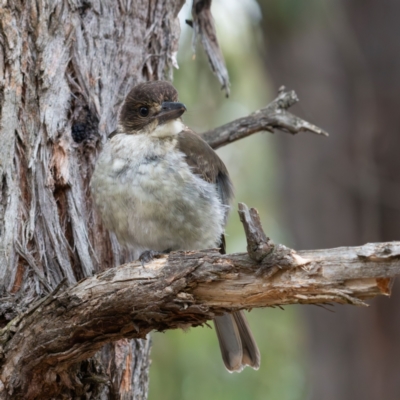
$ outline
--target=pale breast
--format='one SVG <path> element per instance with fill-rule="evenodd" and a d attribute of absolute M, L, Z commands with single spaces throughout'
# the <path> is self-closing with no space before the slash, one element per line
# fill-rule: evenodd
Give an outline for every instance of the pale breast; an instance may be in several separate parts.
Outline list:
<path fill-rule="evenodd" d="M 214 247 L 218 245 L 223 230 L 225 210 L 219 198 L 215 185 L 207 182 L 193 174 L 182 153 L 176 150 L 176 143 L 174 139 L 159 140 L 143 135 L 117 135 L 107 143 L 97 163 L 91 184 L 91 188 L 95 203 L 107 228 L 115 233 L 120 243 L 129 247 L 155 251 L 200 249 Z"/>

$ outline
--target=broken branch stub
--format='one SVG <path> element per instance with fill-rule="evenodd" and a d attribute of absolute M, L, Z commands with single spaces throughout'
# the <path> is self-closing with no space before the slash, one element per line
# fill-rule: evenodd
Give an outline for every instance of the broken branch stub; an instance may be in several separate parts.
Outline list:
<path fill-rule="evenodd" d="M 247 250 L 250 257 L 255 261 L 259 262 L 269 254 L 274 248 L 274 244 L 265 234 L 262 227 L 259 215 L 257 210 L 253 208 L 249 209 L 244 203 L 238 203 L 238 212 L 245 231 L 247 242 Z"/>

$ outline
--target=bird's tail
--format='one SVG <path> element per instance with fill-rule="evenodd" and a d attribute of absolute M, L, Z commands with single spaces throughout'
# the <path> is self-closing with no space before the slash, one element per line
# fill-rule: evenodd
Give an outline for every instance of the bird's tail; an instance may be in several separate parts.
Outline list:
<path fill-rule="evenodd" d="M 246 365 L 258 370 L 260 366 L 261 356 L 257 345 L 251 331 L 243 311 L 239 311 L 231 314 L 225 314 L 214 318 L 214 323 L 218 338 L 220 348 L 223 360 L 226 367 L 230 372 L 240 372 Z M 220 253 L 225 255 L 225 238 L 222 234 L 220 246 Z"/>
<path fill-rule="evenodd" d="M 226 367 L 230 372 L 240 372 L 246 365 L 258 370 L 260 366 L 261 357 L 258 347 L 252 334 L 246 318 L 243 311 L 239 311 L 231 314 L 225 314 L 214 318 L 214 323 L 218 338 L 220 348 L 223 360 Z"/>

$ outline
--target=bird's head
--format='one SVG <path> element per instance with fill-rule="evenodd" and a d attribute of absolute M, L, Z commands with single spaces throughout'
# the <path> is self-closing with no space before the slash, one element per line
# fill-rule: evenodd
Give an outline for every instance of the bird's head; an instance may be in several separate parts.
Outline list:
<path fill-rule="evenodd" d="M 160 137 L 167 136 L 171 136 L 180 132 L 183 127 L 180 117 L 186 110 L 185 104 L 177 102 L 178 94 L 175 88 L 169 82 L 163 81 L 153 81 L 139 84 L 132 89 L 126 98 L 122 107 L 119 119 L 119 124 L 124 133 L 131 134 L 144 133 Z"/>

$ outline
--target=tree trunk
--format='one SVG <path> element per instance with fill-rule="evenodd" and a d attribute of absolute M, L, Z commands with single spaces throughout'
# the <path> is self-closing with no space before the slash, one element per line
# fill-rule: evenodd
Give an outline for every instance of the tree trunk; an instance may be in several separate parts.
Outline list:
<path fill-rule="evenodd" d="M 147 2 L 115 1 L 39 0 L 35 2 L 14 1 L 2 3 L 0 7 L 0 306 L 0 328 L 40 297 L 50 292 L 65 278 L 68 286 L 83 278 L 126 261 L 127 257 L 114 238 L 105 231 L 93 209 L 88 187 L 95 159 L 107 135 L 115 129 L 118 109 L 125 96 L 134 84 L 144 80 L 171 79 L 180 30 L 177 14 L 183 4 L 182 0 L 151 0 Z M 94 357 L 77 365 L 64 375 L 42 377 L 48 398 L 122 399 L 147 399 L 150 340 L 122 340 L 106 346 Z M 14 382 L 13 389 L 5 391 L 0 380 L 0 398 L 36 398 L 37 388 L 29 384 L 27 393 L 21 393 L 18 388 L 25 387 L 27 382 Z"/>
<path fill-rule="evenodd" d="M 284 183 L 283 187 L 288 230 L 293 237 L 296 248 L 316 248 L 347 245 L 357 245 L 370 241 L 396 240 L 400 235 L 400 159 L 397 152 L 400 147 L 399 123 L 400 83 L 399 73 L 400 51 L 398 16 L 400 12 L 400 3 L 396 0 L 353 2 L 310 1 L 301 5 L 289 0 L 262 1 L 268 50 L 266 65 L 276 85 L 283 84 L 295 88 L 301 99 L 301 109 L 307 117 L 330 133 L 329 141 L 315 141 L 312 137 L 297 141 L 280 136 Z M 394 286 L 392 300 L 379 299 L 374 301 L 369 309 L 362 311 L 348 307 L 335 307 L 335 314 L 309 307 L 306 312 L 310 335 L 309 346 L 311 366 L 310 386 L 313 399 L 367 400 L 400 398 L 400 381 L 397 376 L 400 366 L 400 311 L 399 286 Z"/>

